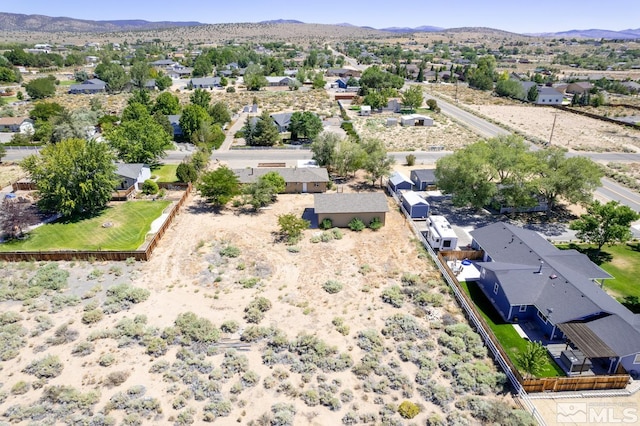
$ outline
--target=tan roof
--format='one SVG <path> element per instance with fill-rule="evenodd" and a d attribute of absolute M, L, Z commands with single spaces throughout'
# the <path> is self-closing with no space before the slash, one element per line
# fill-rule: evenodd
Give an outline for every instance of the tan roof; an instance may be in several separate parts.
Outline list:
<path fill-rule="evenodd" d="M 23 123 L 24 121 L 28 119 L 28 117 L 0 117 L 0 125 L 6 126 L 9 125 L 19 125 Z"/>

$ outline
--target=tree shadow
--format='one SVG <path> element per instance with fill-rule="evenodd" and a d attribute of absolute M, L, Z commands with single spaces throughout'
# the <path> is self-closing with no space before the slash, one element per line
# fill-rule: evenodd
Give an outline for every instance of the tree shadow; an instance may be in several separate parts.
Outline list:
<path fill-rule="evenodd" d="M 189 213 L 198 215 L 210 213 L 220 214 L 223 208 L 223 207 L 213 205 L 203 200 L 199 200 L 190 204 L 186 209 Z"/>
<path fill-rule="evenodd" d="M 626 245 L 633 251 L 640 252 L 640 242 L 638 243 L 632 243 L 628 242 Z"/>
<path fill-rule="evenodd" d="M 599 250 L 594 247 L 582 247 L 574 243 L 570 243 L 568 247 L 571 249 L 574 249 L 587 256 L 588 256 L 591 261 L 597 265 L 600 265 L 604 263 L 611 262 L 613 259 L 613 255 L 605 251 Z"/>
<path fill-rule="evenodd" d="M 87 220 L 95 218 L 99 216 L 106 211 L 109 207 L 105 207 L 100 209 L 93 212 L 85 212 L 74 214 L 70 216 L 63 216 L 51 222 L 52 223 L 67 224 L 78 223 Z"/>

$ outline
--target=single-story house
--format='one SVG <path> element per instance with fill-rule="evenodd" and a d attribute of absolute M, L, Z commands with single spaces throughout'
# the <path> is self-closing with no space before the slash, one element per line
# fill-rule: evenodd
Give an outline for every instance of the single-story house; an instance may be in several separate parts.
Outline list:
<path fill-rule="evenodd" d="M 276 172 L 282 176 L 285 181 L 286 185 L 284 193 L 321 193 L 326 192 L 329 179 L 328 173 L 326 168 L 312 167 L 297 167 L 293 168 L 281 167 L 260 167 L 256 168 L 252 168 L 234 169 L 233 171 L 238 177 L 240 184 L 247 184 L 253 183 L 260 177 L 270 172 Z"/>
<path fill-rule="evenodd" d="M 389 189 L 393 192 L 397 192 L 401 190 L 411 190 L 413 185 L 412 181 L 403 174 L 399 172 L 394 172 L 389 178 L 388 183 Z"/>
<path fill-rule="evenodd" d="M 342 68 L 331 68 L 327 70 L 326 74 L 327 76 L 350 77 L 360 78 L 362 73 L 358 70 Z"/>
<path fill-rule="evenodd" d="M 433 118 L 418 114 L 410 114 L 408 115 L 402 115 L 400 118 L 400 122 L 402 126 L 433 126 Z"/>
<path fill-rule="evenodd" d="M 160 59 L 162 60 L 157 60 L 150 63 L 149 65 L 152 67 L 162 69 L 168 68 L 172 68 L 179 64 L 174 60 L 170 59 Z"/>
<path fill-rule="evenodd" d="M 583 94 L 589 92 L 594 86 L 592 83 L 588 82 L 576 82 L 574 83 L 570 83 L 567 87 L 566 91 L 567 93 L 576 94 Z"/>
<path fill-rule="evenodd" d="M 133 186 L 134 186 L 136 190 L 140 190 L 145 180 L 150 179 L 151 175 L 149 166 L 141 163 L 116 163 L 116 175 L 120 178 L 120 182 L 116 189 L 117 190 L 126 190 Z"/>
<path fill-rule="evenodd" d="M 29 133 L 33 133 L 34 131 L 33 120 L 27 117 L 0 117 L 0 132 Z"/>
<path fill-rule="evenodd" d="M 289 86 L 289 84 L 296 81 L 296 79 L 291 77 L 285 76 L 267 76 L 266 78 L 267 80 L 268 86 L 272 87 L 283 86 Z"/>
<path fill-rule="evenodd" d="M 153 91 L 156 89 L 156 80 L 154 79 L 150 79 L 144 82 L 144 89 L 148 90 Z"/>
<path fill-rule="evenodd" d="M 436 185 L 435 169 L 418 169 L 410 171 L 410 178 L 413 183 L 415 190 L 421 191 L 425 191 L 431 189 L 435 189 Z"/>
<path fill-rule="evenodd" d="M 270 116 L 273 120 L 277 127 L 280 133 L 286 132 L 288 131 L 291 119 L 293 113 L 289 112 L 285 112 L 287 113 L 283 113 L 271 114 Z"/>
<path fill-rule="evenodd" d="M 87 80 L 80 84 L 72 85 L 69 88 L 69 94 L 89 94 L 102 93 L 106 91 L 107 83 L 99 79 L 94 78 Z"/>
<path fill-rule="evenodd" d="M 200 78 L 192 78 L 189 82 L 189 86 L 195 89 L 211 89 L 221 87 L 221 77 L 202 77 Z"/>
<path fill-rule="evenodd" d="M 531 87 L 537 87 L 538 97 L 534 104 L 541 105 L 561 105 L 564 97 L 560 91 L 553 87 L 538 85 L 532 81 L 521 81 L 520 83 L 524 91 L 525 100 Z"/>
<path fill-rule="evenodd" d="M 412 219 L 426 219 L 429 214 L 429 203 L 423 198 L 415 192 L 411 191 L 404 191 L 401 196 L 402 201 L 402 205 Z"/>
<path fill-rule="evenodd" d="M 587 256 L 575 250 L 560 250 L 536 232 L 505 223 L 495 223 L 470 232 L 473 238 L 472 247 L 484 251 L 483 261 L 475 264 L 480 272 L 479 287 L 505 321 L 516 323 L 531 322 L 551 341 L 571 343 L 591 361 L 597 359 L 608 368 L 608 373 L 623 372 L 620 367 L 630 373 L 640 372 L 640 314 L 635 314 L 607 294 L 602 288 L 604 280 L 613 277 L 590 261 Z"/>
<path fill-rule="evenodd" d="M 190 76 L 193 70 L 192 68 L 181 68 L 179 69 L 171 69 L 166 71 L 166 75 L 173 79 L 174 80 L 178 80 L 185 77 Z"/>
<path fill-rule="evenodd" d="M 183 132 L 179 122 L 181 117 L 181 113 L 176 115 L 167 115 L 167 117 L 173 128 L 173 136 L 182 136 Z"/>
<path fill-rule="evenodd" d="M 322 223 L 323 219 L 330 219 L 335 227 L 348 227 L 349 222 L 354 218 L 358 218 L 368 225 L 373 219 L 378 218 L 384 226 L 387 213 L 389 209 L 387 198 L 383 193 L 379 192 L 373 193 L 344 193 L 314 194 L 314 210 L 317 215 L 318 223 Z"/>
<path fill-rule="evenodd" d="M 437 250 L 455 250 L 457 246 L 458 238 L 455 232 L 448 221 L 445 216 L 437 215 L 432 215 L 427 218 L 427 229 L 423 234 L 431 247 Z"/>

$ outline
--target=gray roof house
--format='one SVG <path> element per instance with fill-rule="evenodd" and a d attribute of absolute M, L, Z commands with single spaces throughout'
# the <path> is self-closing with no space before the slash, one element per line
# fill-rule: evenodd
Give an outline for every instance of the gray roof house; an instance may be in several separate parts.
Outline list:
<path fill-rule="evenodd" d="M 318 223 L 322 223 L 326 219 L 332 220 L 332 225 L 338 227 L 348 227 L 349 222 L 354 218 L 358 218 L 368 225 L 375 217 L 384 224 L 389 207 L 387 197 L 382 193 L 377 192 L 373 193 L 340 193 L 318 194 L 314 194 L 314 211 L 318 218 Z"/>
<path fill-rule="evenodd" d="M 287 113 L 283 113 L 271 114 L 270 116 L 278 128 L 278 130 L 280 133 L 288 131 L 288 128 L 290 123 L 291 117 L 293 113 L 289 112 L 285 112 Z"/>
<path fill-rule="evenodd" d="M 410 178 L 414 185 L 415 190 L 420 191 L 424 191 L 436 185 L 435 169 L 415 169 L 410 172 Z"/>
<path fill-rule="evenodd" d="M 69 88 L 69 94 L 86 94 L 101 93 L 106 91 L 107 83 L 99 79 L 94 79 L 87 80 L 80 84 L 71 85 Z"/>
<path fill-rule="evenodd" d="M 505 223 L 495 223 L 471 232 L 473 248 L 484 250 L 484 260 L 475 264 L 480 271 L 479 287 L 503 318 L 508 322 L 531 323 L 543 333 L 549 342 L 566 341 L 573 345 L 588 359 L 601 359 L 608 367 L 608 373 L 623 372 L 621 367 L 632 375 L 640 373 L 640 315 L 633 313 L 602 290 L 602 281 L 613 277 L 575 250 L 559 250 L 535 232 Z"/>
<path fill-rule="evenodd" d="M 221 77 L 203 77 L 201 78 L 192 78 L 188 84 L 194 88 L 192 89 L 203 89 L 207 88 L 211 89 L 217 87 L 221 87 Z"/>
<path fill-rule="evenodd" d="M 233 169 L 241 184 L 248 184 L 253 183 L 260 177 L 270 172 L 275 172 L 282 176 L 286 184 L 284 193 L 321 193 L 326 191 L 329 180 L 328 172 L 326 168 L 310 167 L 296 167 L 292 168 L 282 167 L 261 167 L 257 168 L 253 168 Z"/>
<path fill-rule="evenodd" d="M 133 186 L 134 186 L 136 190 L 140 190 L 145 180 L 150 179 L 151 175 L 149 166 L 141 163 L 116 163 L 116 175 L 121 179 L 116 190 L 126 190 Z"/>
<path fill-rule="evenodd" d="M 291 82 L 296 81 L 296 79 L 292 77 L 286 76 L 266 76 L 266 81 L 267 79 L 268 86 L 274 87 L 275 86 L 288 86 Z"/>
<path fill-rule="evenodd" d="M 532 81 L 522 81 L 521 84 L 524 90 L 525 99 L 526 98 L 531 87 L 537 87 L 538 97 L 534 104 L 541 105 L 561 105 L 564 97 L 562 93 L 554 87 L 550 87 L 539 85 Z"/>

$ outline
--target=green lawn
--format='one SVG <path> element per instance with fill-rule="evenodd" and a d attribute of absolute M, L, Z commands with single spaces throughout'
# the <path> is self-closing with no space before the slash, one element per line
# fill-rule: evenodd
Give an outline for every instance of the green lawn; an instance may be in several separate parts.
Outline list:
<path fill-rule="evenodd" d="M 143 243 L 152 223 L 170 203 L 169 201 L 129 201 L 109 207 L 96 216 L 86 219 L 62 221 L 44 225 L 32 231 L 26 240 L 8 242 L 0 245 L 0 251 L 36 251 L 59 250 L 135 250 Z M 111 223 L 110 227 L 102 227 L 107 223 Z"/>
<path fill-rule="evenodd" d="M 474 283 L 461 282 L 460 284 L 464 291 L 471 297 L 482 316 L 486 321 L 514 365 L 518 365 L 516 359 L 518 354 L 526 348 L 527 341 L 522 339 L 511 324 L 505 323 L 487 299 L 478 286 Z M 549 355 L 538 377 L 550 377 L 565 376 L 562 370 Z"/>
<path fill-rule="evenodd" d="M 178 179 L 176 175 L 176 172 L 178 165 L 172 164 L 165 165 L 155 168 L 151 171 L 151 174 L 157 176 L 157 182 L 178 182 Z"/>
<path fill-rule="evenodd" d="M 70 86 L 76 84 L 81 84 L 74 80 L 64 80 L 59 82 L 59 86 Z"/>

